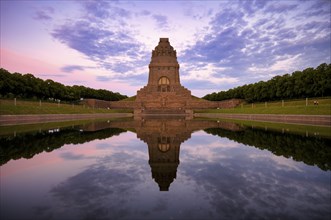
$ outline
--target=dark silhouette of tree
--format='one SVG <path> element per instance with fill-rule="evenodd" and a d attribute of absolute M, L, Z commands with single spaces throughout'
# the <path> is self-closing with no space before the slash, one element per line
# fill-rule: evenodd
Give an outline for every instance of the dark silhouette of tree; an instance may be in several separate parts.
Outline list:
<path fill-rule="evenodd" d="M 331 64 L 324 63 L 315 68 L 308 68 L 302 71 L 296 71 L 291 74 L 287 74 L 280 76 L 276 76 L 266 82 L 262 81 L 252 84 L 248 84 L 231 89 L 227 91 L 222 91 L 205 95 L 203 98 L 212 101 L 218 101 L 235 98 L 245 99 L 248 102 L 254 102 L 271 101 L 276 100 L 297 98 L 316 97 L 331 96 Z"/>
<path fill-rule="evenodd" d="M 98 90 L 87 87 L 75 85 L 73 86 L 66 86 L 62 84 L 49 79 L 45 80 L 40 79 L 35 77 L 31 74 L 11 73 L 1 67 L 0 72 L 0 98 L 11 98 L 15 97 L 19 98 L 40 99 L 49 99 L 47 98 L 57 99 L 63 101 L 76 101 L 82 98 L 92 98 L 104 100 L 109 101 L 117 101 L 128 97 L 119 93 L 106 90 L 102 89 L 98 89 Z"/>

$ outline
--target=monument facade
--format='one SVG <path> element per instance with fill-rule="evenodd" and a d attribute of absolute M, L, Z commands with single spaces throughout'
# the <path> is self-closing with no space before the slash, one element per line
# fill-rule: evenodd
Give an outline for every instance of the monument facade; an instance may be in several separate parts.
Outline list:
<path fill-rule="evenodd" d="M 180 66 L 177 60 L 177 56 L 176 51 L 171 45 L 168 38 L 161 38 L 158 44 L 152 52 L 151 60 L 149 66 L 148 84 L 136 92 L 137 93 L 135 100 L 125 101 L 116 101 L 110 102 L 92 99 L 87 99 L 83 102 L 89 106 L 95 108 L 131 109 L 133 110 L 135 115 L 145 115 L 154 114 L 158 115 L 163 114 L 179 114 L 192 115 L 195 109 L 227 108 L 232 108 L 240 104 L 243 100 L 235 99 L 220 101 L 210 101 L 193 97 L 190 90 L 181 85 L 179 72 Z"/>
<path fill-rule="evenodd" d="M 183 113 L 187 110 L 187 103 L 191 98 L 191 92 L 180 84 L 179 68 L 180 68 L 179 64 L 177 60 L 176 50 L 171 46 L 168 38 L 160 38 L 159 43 L 152 52 L 151 61 L 149 65 L 149 71 L 148 84 L 137 92 L 136 101 L 137 102 L 141 103 L 140 108 L 135 109 L 135 113 Z"/>

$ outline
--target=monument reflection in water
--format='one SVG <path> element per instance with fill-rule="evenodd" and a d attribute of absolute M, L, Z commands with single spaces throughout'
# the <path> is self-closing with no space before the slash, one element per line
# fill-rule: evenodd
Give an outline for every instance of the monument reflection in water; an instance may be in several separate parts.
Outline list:
<path fill-rule="evenodd" d="M 175 116 L 162 118 L 150 116 L 151 117 L 145 117 L 130 121 L 117 121 L 109 123 L 105 122 L 101 123 L 91 124 L 82 129 L 86 131 L 91 131 L 102 130 L 109 127 L 120 128 L 124 130 L 129 129 L 134 129 L 139 139 L 143 141 L 148 145 L 149 163 L 152 173 L 152 177 L 157 183 L 159 185 L 160 191 L 168 191 L 170 185 L 176 177 L 177 169 L 180 162 L 179 156 L 180 154 L 180 145 L 187 140 L 191 138 L 191 134 L 195 131 L 203 130 L 209 128 L 220 128 L 232 131 L 237 131 L 241 128 L 234 123 L 215 121 L 191 120 L 185 120 L 185 117 L 177 117 Z"/>
<path fill-rule="evenodd" d="M 118 123 L 114 122 L 112 126 L 123 128 L 123 129 L 134 128 L 137 134 L 137 137 L 143 141 L 148 145 L 149 159 L 149 164 L 151 167 L 152 175 L 153 179 L 157 182 L 161 191 L 168 191 L 170 185 L 176 177 L 177 169 L 180 162 L 179 158 L 180 150 L 180 145 L 185 141 L 189 139 L 194 131 L 202 130 L 208 128 L 222 128 L 230 130 L 238 130 L 239 126 L 235 124 L 231 123 L 213 121 L 191 120 L 185 120 L 185 117 L 169 118 L 158 118 L 149 117 L 139 120 L 131 121 L 126 123 L 120 122 Z"/>
<path fill-rule="evenodd" d="M 186 120 L 182 118 L 141 118 L 137 120 L 115 121 L 100 121 L 75 126 L 4 136 L 0 136 L 1 168 L 1 219 L 164 219 L 224 219 L 329 219 L 331 215 L 330 210 L 330 168 L 331 162 L 330 139 L 318 135 L 296 134 L 280 131 L 247 127 L 232 123 L 220 121 Z M 137 139 L 131 140 L 134 136 L 146 143 L 148 147 Z M 136 134 L 126 133 L 128 129 Z M 128 140 L 119 140 L 125 136 Z"/>

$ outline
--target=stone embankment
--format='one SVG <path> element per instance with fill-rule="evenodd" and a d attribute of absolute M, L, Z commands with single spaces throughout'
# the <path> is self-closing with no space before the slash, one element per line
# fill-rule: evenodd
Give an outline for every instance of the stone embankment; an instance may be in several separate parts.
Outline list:
<path fill-rule="evenodd" d="M 59 121 L 80 120 L 88 119 L 109 118 L 118 118 L 127 117 L 131 117 L 134 115 L 131 113 L 110 113 L 106 114 L 52 114 L 30 115 L 0 115 L 0 125 L 6 125 L 27 124 L 42 123 L 49 122 Z"/>
<path fill-rule="evenodd" d="M 107 101 L 95 99 L 84 99 L 81 103 L 92 108 L 99 108 L 122 109 L 131 109 L 131 110 L 135 109 L 158 110 L 179 110 L 177 109 L 186 110 L 208 109 L 225 108 L 233 108 L 237 106 L 244 101 L 240 99 L 233 99 L 221 101 L 210 101 L 202 99 L 196 100 L 191 98 L 189 99 L 184 99 L 180 100 L 173 97 L 171 98 L 165 96 L 162 102 L 162 93 L 158 98 L 152 97 L 147 98 L 147 101 L 122 101 L 124 100 L 118 101 Z M 166 95 L 172 94 L 169 91 Z"/>
<path fill-rule="evenodd" d="M 310 125 L 327 126 L 331 127 L 331 115 L 289 115 L 267 114 L 231 114 L 209 113 L 195 113 L 193 117 L 214 118 L 232 119 L 249 120 L 271 122 L 286 123 L 303 124 Z M 54 114 L 32 115 L 0 115 L 0 125 L 4 126 L 5 125 L 28 124 L 41 123 L 58 121 L 81 120 L 87 119 L 110 118 L 117 118 L 132 117 L 135 115 L 131 113 L 110 113 L 108 114 Z M 159 117 L 156 114 L 155 117 Z"/>
<path fill-rule="evenodd" d="M 204 113 L 196 113 L 195 112 L 194 117 L 216 118 L 234 119 L 247 120 L 252 120 L 270 122 L 288 123 L 301 124 L 314 125 L 327 126 L 331 126 L 331 115 L 292 115 L 270 114 L 238 114 Z"/>

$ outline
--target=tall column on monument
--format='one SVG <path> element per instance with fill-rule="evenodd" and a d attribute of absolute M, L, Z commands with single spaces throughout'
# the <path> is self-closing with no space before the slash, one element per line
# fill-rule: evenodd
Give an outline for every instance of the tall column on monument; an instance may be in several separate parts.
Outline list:
<path fill-rule="evenodd" d="M 170 87 L 176 85 L 180 85 L 179 74 L 179 65 L 177 59 L 176 52 L 169 42 L 169 38 L 160 38 L 159 44 L 155 48 L 152 53 L 151 61 L 149 65 L 149 78 L 148 85 L 152 85 L 156 86 L 160 84 L 165 83 L 165 84 L 169 83 Z M 163 83 L 161 77 L 167 77 L 165 78 Z M 169 82 L 167 82 L 168 78 Z"/>
<path fill-rule="evenodd" d="M 179 67 L 176 52 L 169 42 L 169 38 L 161 38 L 158 44 L 152 52 L 151 61 L 149 65 L 149 76 L 147 85 L 137 91 L 137 95 L 135 100 L 136 104 L 136 108 L 134 110 L 135 115 L 142 114 L 186 114 L 187 103 L 191 100 L 191 92 L 180 84 Z"/>

